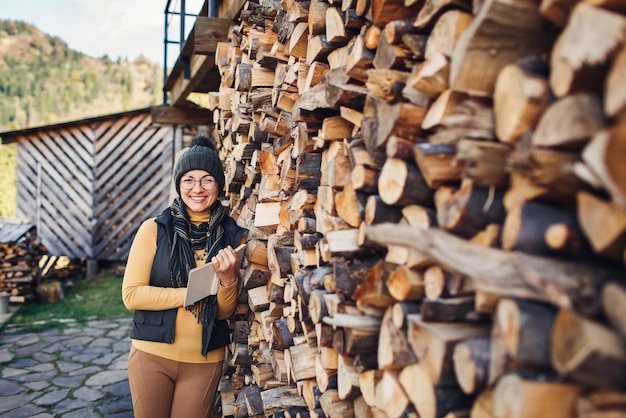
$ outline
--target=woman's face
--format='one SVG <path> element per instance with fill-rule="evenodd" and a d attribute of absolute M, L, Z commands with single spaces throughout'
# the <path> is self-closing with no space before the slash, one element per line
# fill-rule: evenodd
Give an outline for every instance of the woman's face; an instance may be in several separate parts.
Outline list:
<path fill-rule="evenodd" d="M 189 214 L 201 215 L 210 213 L 210 209 L 217 199 L 219 193 L 218 184 L 214 177 L 210 175 L 207 171 L 201 170 L 192 170 L 187 172 L 182 176 L 179 184 L 180 188 L 181 199 L 186 206 Z"/>

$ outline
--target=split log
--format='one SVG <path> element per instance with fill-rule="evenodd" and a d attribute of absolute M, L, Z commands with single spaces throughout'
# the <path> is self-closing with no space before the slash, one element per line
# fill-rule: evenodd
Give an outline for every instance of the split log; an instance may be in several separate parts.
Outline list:
<path fill-rule="evenodd" d="M 432 99 L 437 97 L 448 88 L 449 68 L 449 60 L 446 56 L 439 52 L 435 52 L 426 60 L 418 65 L 414 66 L 411 75 L 407 81 L 406 86 L 414 89 Z"/>
<path fill-rule="evenodd" d="M 413 363 L 403 368 L 399 376 L 399 380 L 407 395 L 415 407 L 420 418 L 441 418 L 451 411 L 468 409 L 472 406 L 473 397 L 463 393 L 457 386 L 437 386 L 433 384 L 423 367 L 418 363 Z M 419 391 L 414 389 L 419 387 Z"/>
<path fill-rule="evenodd" d="M 388 205 L 384 202 L 383 202 L 381 197 L 377 195 L 371 195 L 366 198 L 364 220 L 368 225 L 389 222 L 394 223 L 399 221 L 402 217 L 401 207 Z"/>
<path fill-rule="evenodd" d="M 452 114 L 459 105 L 467 98 L 466 94 L 449 89 L 447 89 L 438 96 L 428 109 L 428 110 L 421 125 L 422 129 L 432 129 L 442 124 L 445 117 Z"/>
<path fill-rule="evenodd" d="M 351 401 L 341 399 L 338 394 L 338 390 L 329 390 L 320 395 L 319 402 L 321 407 L 325 415 L 323 416 L 338 418 L 345 418 L 354 417 L 354 403 Z"/>
<path fill-rule="evenodd" d="M 457 343 L 454 349 L 453 359 L 455 375 L 457 382 L 462 390 L 468 394 L 475 394 L 480 392 L 487 387 L 489 374 L 490 347 L 491 343 L 489 337 L 476 337 Z"/>
<path fill-rule="evenodd" d="M 567 261 L 529 255 L 522 253 L 512 253 L 476 245 L 442 231 L 434 229 L 426 230 L 412 227 L 384 224 L 365 227 L 367 238 L 381 244 L 392 244 L 401 245 L 418 250 L 431 257 L 446 268 L 472 277 L 476 290 L 507 296 L 550 302 L 558 306 L 573 309 L 585 315 L 596 315 L 600 310 L 598 292 L 606 282 L 621 279 L 622 275 L 610 266 L 572 261 Z"/>
<path fill-rule="evenodd" d="M 506 250 L 517 251 L 540 255 L 551 256 L 557 255 L 571 257 L 589 258 L 592 254 L 590 246 L 581 229 L 574 211 L 541 202 L 530 201 L 509 208 L 502 230 L 502 248 Z"/>
<path fill-rule="evenodd" d="M 470 418 L 497 418 L 493 413 L 493 389 L 486 389 L 479 394 L 473 404 L 471 408 L 470 414 Z"/>
<path fill-rule="evenodd" d="M 315 369 L 316 381 L 320 390 L 322 393 L 330 389 L 337 389 L 337 378 L 336 351 L 335 354 L 335 365 L 334 369 L 329 368 L 324 365 L 321 358 L 321 354 L 318 354 L 316 357 Z M 331 348 L 323 347 L 326 351 L 330 350 L 335 351 Z"/>
<path fill-rule="evenodd" d="M 424 322 L 489 322 L 491 315 L 480 313 L 475 310 L 475 298 L 472 296 L 466 296 L 464 297 L 457 297 L 442 299 L 424 299 L 421 304 L 421 308 L 420 313 L 421 317 Z"/>
<path fill-rule="evenodd" d="M 583 388 L 576 384 L 525 379 L 517 375 L 511 374 L 502 378 L 495 387 L 493 395 L 493 416 L 515 418 L 548 416 L 558 418 L 566 418 L 575 416 L 575 407 L 577 399 Z"/>
<path fill-rule="evenodd" d="M 427 184 L 431 189 L 435 189 L 444 184 L 456 183 L 461 179 L 462 165 L 457 164 L 455 145 L 449 143 L 441 144 L 419 143 L 414 146 L 414 157 L 419 169 Z"/>
<path fill-rule="evenodd" d="M 391 21 L 410 17 L 416 15 L 421 6 L 417 3 L 409 5 L 405 5 L 405 0 L 371 0 L 371 22 L 378 27 L 383 27 Z"/>
<path fill-rule="evenodd" d="M 424 296 L 424 283 L 422 275 L 419 271 L 412 269 L 407 266 L 399 266 L 392 271 L 391 271 L 387 280 L 387 287 L 391 296 L 398 301 L 402 301 L 421 300 Z"/>
<path fill-rule="evenodd" d="M 626 336 L 626 312 L 623 311 L 626 306 L 626 289 L 622 284 L 614 283 L 608 283 L 603 289 L 601 294 L 603 311 L 608 320 L 613 326 L 622 336 Z"/>
<path fill-rule="evenodd" d="M 416 30 L 413 26 L 415 19 L 414 17 L 410 17 L 405 19 L 400 19 L 394 20 L 386 24 L 383 30 L 383 35 L 387 40 L 391 44 L 396 44 L 402 42 L 403 35 L 408 34 L 412 34 L 416 32 Z"/>
<path fill-rule="evenodd" d="M 391 305 L 394 300 L 390 295 L 386 285 L 387 280 L 390 274 L 391 266 L 383 261 L 378 261 L 367 274 L 362 282 L 358 286 L 352 296 L 352 299 L 357 302 L 357 306 L 374 306 L 384 308 Z"/>
<path fill-rule="evenodd" d="M 455 271 L 445 269 L 435 264 L 428 267 L 423 273 L 424 293 L 427 299 L 436 299 L 457 296 L 464 296 L 473 294 L 475 290 L 471 279 Z"/>
<path fill-rule="evenodd" d="M 593 135 L 605 127 L 606 123 L 602 108 L 602 104 L 599 96 L 592 93 L 585 92 L 569 95 L 552 103 L 541 116 L 532 137 L 532 144 L 541 147 L 562 147 L 578 149 L 585 145 Z"/>
<path fill-rule="evenodd" d="M 400 137 L 396 135 L 391 135 L 388 139 L 385 148 L 386 156 L 389 158 L 396 158 L 404 160 L 414 160 L 414 148 L 417 143 L 415 139 L 411 138 L 406 138 Z"/>
<path fill-rule="evenodd" d="M 591 418 L 595 417 L 602 418 L 623 418 L 626 407 L 626 395 L 617 391 L 603 390 L 590 393 L 580 397 L 577 402 L 577 418 Z"/>
<path fill-rule="evenodd" d="M 537 56 L 531 56 L 507 65 L 502 69 L 497 77 L 494 89 L 494 107 L 496 134 L 499 140 L 505 143 L 512 144 L 516 143 L 522 134 L 533 131 L 539 119 L 552 100 L 548 79 L 549 70 L 547 64 Z"/>
<path fill-rule="evenodd" d="M 402 42 L 412 53 L 416 59 L 425 59 L 425 53 L 429 37 L 428 35 L 407 33 L 402 35 Z"/>
<path fill-rule="evenodd" d="M 586 385 L 598 388 L 615 389 L 623 391 L 626 387 L 624 376 L 626 372 L 626 343 L 622 337 L 611 329 L 599 323 L 582 317 L 567 309 L 561 309 L 555 319 L 550 341 L 552 365 L 560 373 Z"/>
<path fill-rule="evenodd" d="M 368 111 L 367 107 L 371 108 L 370 112 L 376 113 L 378 124 L 376 134 L 376 146 L 383 149 L 390 135 L 397 135 L 403 137 L 410 138 L 421 135 L 421 130 L 420 125 L 424 118 L 427 110 L 426 106 L 403 102 L 395 103 L 388 103 L 380 99 L 376 100 L 373 96 L 368 96 L 364 113 Z"/>
<path fill-rule="evenodd" d="M 272 340 L 276 349 L 283 350 L 288 348 L 294 344 L 293 336 L 288 327 L 287 322 L 285 318 L 281 318 L 272 323 Z"/>
<path fill-rule="evenodd" d="M 391 369 L 398 370 L 409 364 L 418 361 L 408 342 L 406 334 L 403 329 L 397 327 L 393 321 L 393 307 L 387 308 L 383 317 L 380 330 L 377 356 L 378 362 L 378 368 L 384 370 Z"/>
<path fill-rule="evenodd" d="M 376 387 L 378 383 L 382 377 L 383 371 L 379 369 L 373 369 L 371 370 L 367 370 L 359 373 L 359 386 L 361 394 L 364 400 L 370 407 L 374 407 L 376 404 Z"/>
<path fill-rule="evenodd" d="M 626 110 L 626 96 L 624 95 L 626 79 L 623 77 L 626 72 L 626 48 L 622 46 L 622 49 L 616 57 L 613 62 L 606 78 L 606 87 L 604 93 L 604 109 L 608 117 L 621 117 Z"/>
<path fill-rule="evenodd" d="M 303 397 L 298 394 L 298 390 L 296 388 L 288 386 L 279 386 L 279 387 L 263 390 L 261 393 L 261 397 L 265 410 L 265 414 L 278 411 L 282 409 L 293 407 L 306 407 L 307 405 Z"/>
<path fill-rule="evenodd" d="M 452 9 L 440 15 L 428 36 L 428 41 L 423 55 L 427 59 L 437 53 L 443 54 L 445 57 L 451 58 L 455 49 L 468 29 L 473 19 L 471 14 L 461 10 Z"/>
<path fill-rule="evenodd" d="M 505 218 L 505 212 L 502 200 L 504 191 L 500 189 L 475 186 L 471 180 L 465 180 L 458 190 L 448 193 L 442 188 L 438 189 L 435 196 L 438 224 L 441 228 L 463 237 L 470 238 L 485 228 L 488 224 L 502 224 Z"/>
<path fill-rule="evenodd" d="M 255 385 L 246 386 L 240 394 L 240 398 L 242 394 L 245 401 L 246 410 L 248 416 L 252 416 L 264 413 L 264 409 L 263 402 L 261 396 L 261 389 Z"/>
<path fill-rule="evenodd" d="M 399 372 L 396 370 L 385 370 L 381 378 L 376 385 L 375 398 L 375 407 L 385 412 L 386 415 L 390 418 L 399 418 L 404 416 L 406 410 L 410 404 L 408 397 L 401 385 L 399 381 Z"/>
<path fill-rule="evenodd" d="M 551 371 L 550 346 L 549 341 L 555 316 L 557 311 L 554 306 L 521 300 L 503 299 L 498 303 L 491 332 L 490 362 L 489 369 L 489 384 L 493 384 L 503 375 L 508 372 L 527 369 Z"/>
<path fill-rule="evenodd" d="M 409 76 L 409 72 L 386 68 L 379 65 L 375 68 L 367 70 L 368 78 L 366 86 L 370 95 L 378 97 L 388 101 L 397 100 L 401 95 L 402 90 L 405 86 Z M 384 58 L 388 60 L 392 58 Z"/>
<path fill-rule="evenodd" d="M 401 302 L 395 304 L 392 308 L 392 319 L 395 326 L 399 329 L 406 330 L 407 326 L 407 316 L 411 314 L 418 314 L 420 311 L 420 302 Z"/>
<path fill-rule="evenodd" d="M 626 150 L 626 122 L 620 122 L 607 130 L 601 131 L 594 136 L 582 153 L 582 159 L 597 178 L 600 179 L 604 187 L 609 193 L 612 199 L 617 205 L 626 210 L 626 173 L 624 164 L 621 164 L 621 158 Z"/>
<path fill-rule="evenodd" d="M 352 185 L 351 180 L 344 185 L 343 189 L 335 194 L 335 206 L 337 210 L 337 215 L 343 219 L 347 224 L 355 228 L 359 226 L 365 215 L 366 202 L 367 196 L 362 193 L 355 190 Z"/>
<path fill-rule="evenodd" d="M 490 187 L 488 186 L 503 187 L 508 185 L 509 175 L 507 171 L 506 161 L 511 152 L 510 146 L 495 142 L 479 140 L 466 139 L 462 139 L 456 143 L 456 161 L 462 168 L 462 177 L 469 179 L 477 186 Z"/>
<path fill-rule="evenodd" d="M 471 9 L 470 1 L 463 0 L 427 0 L 420 10 L 414 23 L 415 28 L 424 29 L 432 25 L 444 11 L 453 8 L 457 8 L 468 11 Z"/>
<path fill-rule="evenodd" d="M 403 218 L 408 225 L 424 228 L 428 228 L 432 227 L 437 226 L 436 213 L 434 209 L 432 208 L 414 204 L 411 204 L 406 206 L 402 207 L 402 212 Z"/>
<path fill-rule="evenodd" d="M 309 5 L 308 14 L 308 25 L 309 33 L 311 37 L 324 33 L 326 28 L 326 11 L 331 6 L 327 3 L 318 3 L 314 2 Z"/>
<path fill-rule="evenodd" d="M 451 58 L 450 84 L 452 89 L 476 95 L 490 96 L 493 92 L 497 77 L 501 69 L 505 66 L 527 56 L 547 51 L 551 46 L 552 37 L 549 31 L 549 27 L 539 13 L 536 2 L 531 0 L 517 1 L 513 3 L 500 0 L 486 0 L 478 13 L 459 41 Z M 516 39 L 513 44 L 508 39 Z"/>
<path fill-rule="evenodd" d="M 337 373 L 338 375 L 337 379 L 338 393 L 340 399 L 348 399 L 358 393 L 359 376 L 357 371 L 350 358 L 340 354 L 338 357 Z"/>
<path fill-rule="evenodd" d="M 307 344 L 301 344 L 292 346 L 285 350 L 285 361 L 289 371 L 288 377 L 291 377 L 291 382 L 306 380 L 307 379 L 315 379 L 315 357 L 317 353 L 317 347 L 312 347 Z"/>
<path fill-rule="evenodd" d="M 365 34 L 360 34 L 355 39 L 350 52 L 347 58 L 347 61 L 345 67 L 345 73 L 351 77 L 363 81 L 367 81 L 367 69 L 372 68 L 372 63 L 374 59 L 375 53 L 366 47 L 365 42 Z"/>
<path fill-rule="evenodd" d="M 388 158 L 385 162 L 381 170 L 378 187 L 381 199 L 388 205 L 393 205 L 404 206 L 410 204 L 423 204 L 427 206 L 432 206 L 433 192 L 428 186 L 416 165 L 399 159 L 392 158 Z"/>
<path fill-rule="evenodd" d="M 507 162 L 508 168 L 511 172 L 510 179 L 510 185 L 506 192 L 504 199 L 505 207 L 509 208 L 528 200 L 534 200 L 538 199 L 559 204 L 573 204 L 573 198 L 577 192 L 585 188 L 585 184 L 577 175 L 574 168 L 576 163 L 580 160 L 580 153 L 533 147 L 527 150 L 518 148 L 510 154 Z"/>
<path fill-rule="evenodd" d="M 550 84 L 553 91 L 558 98 L 579 91 L 590 91 L 599 93 L 603 91 L 604 79 L 608 65 L 613 56 L 626 37 L 626 17 L 588 4 L 582 1 L 574 7 L 567 25 L 558 38 L 552 49 L 551 58 Z M 583 40 L 579 38 L 580 33 L 589 33 Z M 595 31 L 589 31 L 588 28 L 599 28 Z"/>
<path fill-rule="evenodd" d="M 375 48 L 376 52 L 372 63 L 375 69 L 382 69 L 407 70 L 407 65 L 411 59 L 411 52 L 407 47 L 402 44 L 393 44 L 389 43 L 386 37 L 382 36 Z"/>
<path fill-rule="evenodd" d="M 423 321 L 420 315 L 413 314 L 407 317 L 408 325 L 408 340 L 423 369 L 433 384 L 440 385 L 456 385 L 456 380 L 452 358 L 455 345 L 461 341 L 479 336 L 489 336 L 490 329 L 488 325 L 460 323 L 428 323 Z"/>
<path fill-rule="evenodd" d="M 325 22 L 326 26 L 325 32 L 327 40 L 332 43 L 345 43 L 349 39 L 349 35 L 346 27 L 344 23 L 344 19 L 342 13 L 339 8 L 335 7 L 328 7 L 326 10 Z"/>

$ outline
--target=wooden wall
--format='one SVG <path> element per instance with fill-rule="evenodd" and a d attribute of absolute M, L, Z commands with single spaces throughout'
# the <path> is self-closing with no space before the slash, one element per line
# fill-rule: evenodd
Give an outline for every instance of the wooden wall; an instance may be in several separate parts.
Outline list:
<path fill-rule="evenodd" d="M 16 133 L 14 137 L 18 144 L 18 177 L 17 216 L 30 219 L 37 224 L 40 238 L 51 255 L 114 261 L 125 260 L 136 230 L 143 219 L 158 214 L 168 203 L 170 176 L 175 146 L 181 146 L 172 127 L 151 127 L 150 111 L 139 111 Z"/>

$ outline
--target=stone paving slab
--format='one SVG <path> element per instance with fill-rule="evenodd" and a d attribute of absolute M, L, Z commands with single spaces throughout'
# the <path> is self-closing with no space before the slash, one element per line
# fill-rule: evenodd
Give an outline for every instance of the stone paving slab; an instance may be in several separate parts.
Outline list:
<path fill-rule="evenodd" d="M 49 417 L 79 418 L 98 417 L 133 418 L 126 366 L 126 361 L 130 347 L 129 335 L 132 323 L 131 318 L 117 318 L 103 321 L 90 321 L 84 324 L 73 322 L 67 323 L 64 329 L 53 328 L 39 333 L 24 333 L 17 327 L 6 327 L 0 333 L 0 416 L 9 418 L 32 417 L 40 418 Z"/>

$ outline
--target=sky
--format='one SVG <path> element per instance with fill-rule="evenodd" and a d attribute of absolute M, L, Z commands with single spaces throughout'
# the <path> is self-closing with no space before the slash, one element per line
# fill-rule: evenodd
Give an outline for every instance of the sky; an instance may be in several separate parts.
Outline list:
<path fill-rule="evenodd" d="M 101 1 L 85 0 L 0 0 L 0 18 L 24 21 L 33 25 L 43 32 L 53 36 L 57 36 L 64 40 L 70 48 L 97 58 L 107 54 L 111 59 L 124 58 L 132 60 L 142 54 L 155 63 L 163 65 L 164 43 L 164 23 L 167 0 L 107 0 Z M 186 13 L 197 14 L 202 6 L 203 0 L 186 0 Z M 174 16 L 172 27 L 168 32 L 170 40 L 179 41 L 179 16 Z M 168 66 L 178 57 L 179 47 L 171 44 L 168 48 Z M 170 10 L 180 12 L 180 0 L 170 0 Z M 193 26 L 193 18 L 189 18 L 186 22 L 187 31 Z"/>

